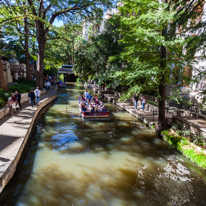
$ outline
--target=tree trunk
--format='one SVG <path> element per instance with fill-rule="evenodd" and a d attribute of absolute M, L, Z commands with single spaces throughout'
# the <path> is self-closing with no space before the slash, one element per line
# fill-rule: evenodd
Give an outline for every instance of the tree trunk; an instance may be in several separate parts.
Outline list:
<path fill-rule="evenodd" d="M 28 26 L 27 17 L 25 17 L 24 20 L 24 24 L 25 40 L 25 50 L 26 66 L 26 78 L 28 81 L 32 80 L 31 72 L 30 63 L 30 56 L 29 49 L 28 34 Z"/>
<path fill-rule="evenodd" d="M 37 63 L 38 62 L 34 61 L 34 67 L 35 75 L 36 77 L 37 67 Z"/>
<path fill-rule="evenodd" d="M 38 33 L 37 37 L 38 41 L 38 56 L 37 73 L 36 86 L 40 88 L 38 89 L 43 89 L 43 75 L 44 71 L 43 68 L 44 58 L 44 54 L 45 44 L 46 42 L 44 38 L 44 24 L 39 21 L 38 24 L 37 29 L 39 30 Z"/>
<path fill-rule="evenodd" d="M 160 98 L 159 99 L 159 111 L 158 122 L 158 126 L 157 130 L 160 131 L 166 129 L 166 125 L 165 110 L 165 105 L 166 87 L 165 85 L 166 81 L 166 73 L 165 75 L 166 67 L 166 47 L 162 45 L 160 50 L 161 54 L 161 61 L 160 66 L 161 70 L 160 77 L 160 83 L 158 87 L 159 91 Z M 166 38 L 167 27 L 165 26 L 162 30 L 162 36 L 164 36 Z"/>
<path fill-rule="evenodd" d="M 166 125 L 165 110 L 165 97 L 166 93 L 165 80 L 165 76 L 163 73 L 160 79 L 161 82 L 160 83 L 159 88 L 158 86 L 160 98 L 159 99 L 159 112 L 158 121 L 159 127 L 158 125 L 158 130 L 161 131 L 165 129 L 166 129 Z"/>
<path fill-rule="evenodd" d="M 4 75 L 3 66 L 3 65 L 1 61 L 1 54 L 0 57 L 0 78 L 1 76 L 0 81 L 0 88 L 4 90 L 5 91 L 9 91 L 9 90 L 6 83 Z"/>
<path fill-rule="evenodd" d="M 71 65 L 70 56 L 70 51 L 68 54 L 68 65 Z"/>
<path fill-rule="evenodd" d="M 72 62 L 73 64 L 71 65 L 74 65 L 74 38 L 73 41 L 73 57 Z"/>

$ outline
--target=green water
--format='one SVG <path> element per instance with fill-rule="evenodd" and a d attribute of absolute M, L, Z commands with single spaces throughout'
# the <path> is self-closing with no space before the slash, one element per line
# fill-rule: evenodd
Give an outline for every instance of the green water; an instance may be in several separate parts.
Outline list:
<path fill-rule="evenodd" d="M 31 142 L 31 145 L 19 173 L 16 178 L 17 183 L 11 195 L 8 199 L 6 206 L 82 206 L 154 206 L 176 205 L 187 206 L 206 205 L 206 173 L 175 151 L 166 143 L 156 136 L 157 135 L 137 119 L 113 105 L 105 102 L 110 111 L 112 118 L 110 121 L 84 122 L 79 116 L 79 111 L 77 105 L 77 97 L 84 92 L 84 87 L 71 84 L 65 89 L 58 90 L 58 98 L 54 105 L 41 118 L 36 125 L 37 129 Z"/>

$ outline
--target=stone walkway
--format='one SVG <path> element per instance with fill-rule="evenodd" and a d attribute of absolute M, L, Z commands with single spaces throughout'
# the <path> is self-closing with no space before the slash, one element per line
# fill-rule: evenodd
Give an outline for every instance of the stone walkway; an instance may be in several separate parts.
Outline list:
<path fill-rule="evenodd" d="M 140 108 L 142 107 L 137 107 L 137 109 L 134 108 L 134 104 L 133 104 L 129 102 L 119 102 L 117 97 L 113 94 L 110 93 L 106 91 L 100 90 L 98 86 L 93 84 L 90 84 L 90 86 L 93 90 L 95 92 L 99 92 L 97 93 L 101 94 L 110 101 L 114 102 L 115 103 L 119 106 L 138 118 L 145 123 L 150 126 L 155 125 L 155 124 L 158 120 L 158 116 L 156 113 L 154 114 L 148 111 L 144 111 Z M 191 129 L 191 126 L 198 128 L 200 130 L 201 130 L 199 135 L 206 137 L 206 120 L 202 118 L 198 117 L 193 117 L 186 115 L 188 116 L 180 116 L 174 117 L 186 123 Z M 188 110 L 187 114 L 191 113 Z"/>
<path fill-rule="evenodd" d="M 45 106 L 55 98 L 57 93 L 55 89 L 50 89 L 47 93 L 42 95 L 40 99 L 40 106 L 35 105 L 34 107 L 29 106 L 28 101 L 22 104 L 22 108 L 15 113 L 13 117 L 9 114 L 4 117 L 0 120 L 0 193 L 4 187 L 12 176 L 13 171 L 16 167 L 23 151 L 24 147 L 21 145 L 25 145 L 32 129 L 32 126 L 35 121 L 35 118 L 38 114 L 39 110 Z"/>

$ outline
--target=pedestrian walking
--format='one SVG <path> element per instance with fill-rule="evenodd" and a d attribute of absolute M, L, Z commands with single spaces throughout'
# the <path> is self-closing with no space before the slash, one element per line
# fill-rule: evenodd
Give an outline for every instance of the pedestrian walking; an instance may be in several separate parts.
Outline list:
<path fill-rule="evenodd" d="M 47 82 L 47 90 L 49 90 L 51 85 L 51 84 L 48 80 Z"/>
<path fill-rule="evenodd" d="M 17 100 L 19 106 L 21 109 L 21 102 L 20 104 L 21 98 L 21 94 L 19 94 L 16 90 L 15 92 L 15 96 Z"/>
<path fill-rule="evenodd" d="M 141 101 L 142 105 L 142 109 L 144 112 L 145 103 L 146 105 L 146 99 L 144 95 Z"/>
<path fill-rule="evenodd" d="M 103 84 L 103 90 L 105 90 L 105 86 L 106 86 L 104 82 Z"/>
<path fill-rule="evenodd" d="M 39 87 L 37 87 L 35 91 L 34 90 L 36 101 L 36 103 L 39 104 L 40 97 L 41 95 L 41 90 L 40 92 Z"/>
<path fill-rule="evenodd" d="M 35 95 L 32 89 L 30 93 L 31 103 L 32 108 L 33 106 L 34 104 L 35 106 Z"/>
<path fill-rule="evenodd" d="M 51 83 L 52 89 L 54 86 L 54 81 L 55 80 L 51 79 Z"/>
<path fill-rule="evenodd" d="M 136 93 L 134 97 L 135 108 L 137 109 L 138 99 L 139 101 L 139 97 Z"/>
<path fill-rule="evenodd" d="M 11 97 L 14 103 L 12 106 L 13 110 L 14 108 L 14 114 L 16 111 L 16 104 L 18 103 L 14 93 L 12 93 Z"/>
<path fill-rule="evenodd" d="M 30 98 L 31 89 L 28 94 L 29 104 L 30 106 L 31 102 L 31 96 Z"/>
<path fill-rule="evenodd" d="M 12 106 L 14 103 L 11 97 L 9 97 L 7 102 L 8 108 L 9 106 L 9 111 L 11 114 L 12 117 L 13 115 L 13 111 L 14 111 Z"/>

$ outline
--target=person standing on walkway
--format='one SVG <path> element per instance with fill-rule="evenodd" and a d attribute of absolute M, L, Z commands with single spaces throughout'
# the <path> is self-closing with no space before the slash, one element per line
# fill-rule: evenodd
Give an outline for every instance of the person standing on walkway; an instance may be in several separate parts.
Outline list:
<path fill-rule="evenodd" d="M 146 105 L 146 99 L 144 95 L 141 101 L 142 105 L 142 109 L 144 112 L 145 103 Z"/>
<path fill-rule="evenodd" d="M 138 99 L 139 101 L 139 97 L 136 93 L 134 97 L 135 108 L 137 109 Z"/>
<path fill-rule="evenodd" d="M 13 92 L 11 96 L 11 97 L 14 103 L 15 104 L 11 107 L 15 110 L 13 111 L 16 112 L 16 104 L 18 103 L 16 98 Z"/>
<path fill-rule="evenodd" d="M 13 98 L 9 97 L 7 102 L 9 109 L 9 111 L 13 117 L 13 109 L 12 104 L 15 104 L 12 99 Z"/>
<path fill-rule="evenodd" d="M 49 90 L 51 85 L 50 81 L 47 81 L 47 90 Z"/>
<path fill-rule="evenodd" d="M 105 90 L 105 86 L 106 86 L 104 82 L 103 84 L 103 90 Z"/>
<path fill-rule="evenodd" d="M 35 106 L 35 95 L 32 89 L 30 93 L 31 103 L 32 108 L 33 106 L 34 104 Z"/>
<path fill-rule="evenodd" d="M 55 80 L 51 79 L 51 83 L 52 89 L 54 86 L 54 81 Z"/>
<path fill-rule="evenodd" d="M 31 102 L 31 96 L 30 98 L 31 94 L 30 96 L 31 91 L 31 89 L 28 94 L 29 104 L 30 106 Z"/>
<path fill-rule="evenodd" d="M 39 87 L 37 87 L 35 91 L 34 90 L 36 101 L 36 103 L 39 104 L 40 97 L 41 95 L 41 90 L 40 92 Z"/>
<path fill-rule="evenodd" d="M 19 105 L 20 109 L 21 107 L 21 102 L 20 104 L 21 98 L 21 94 L 19 94 L 16 90 L 15 92 L 15 96 Z"/>

